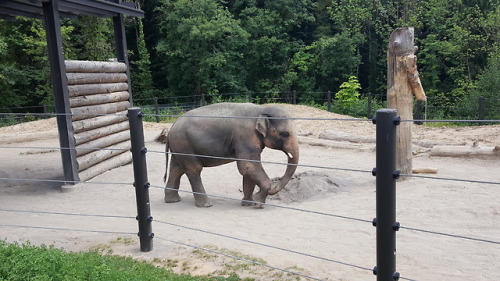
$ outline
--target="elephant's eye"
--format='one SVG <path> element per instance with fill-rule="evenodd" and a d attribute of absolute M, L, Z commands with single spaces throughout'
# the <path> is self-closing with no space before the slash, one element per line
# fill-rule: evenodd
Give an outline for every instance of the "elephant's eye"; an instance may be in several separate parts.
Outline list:
<path fill-rule="evenodd" d="M 279 135 L 283 138 L 287 138 L 291 135 L 287 132 L 280 132 L 280 134 Z"/>

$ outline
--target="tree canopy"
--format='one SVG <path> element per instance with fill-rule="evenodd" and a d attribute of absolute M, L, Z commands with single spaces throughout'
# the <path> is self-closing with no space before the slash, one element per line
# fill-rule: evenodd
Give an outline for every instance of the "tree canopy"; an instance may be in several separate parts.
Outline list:
<path fill-rule="evenodd" d="M 500 0 L 274 0 L 135 0 L 145 12 L 145 19 L 126 18 L 134 99 L 206 94 L 211 95 L 234 92 L 298 92 L 302 101 L 314 100 L 316 93 L 331 91 L 337 94 L 345 82 L 353 83 L 353 76 L 360 84 L 359 91 L 384 96 L 386 89 L 386 54 L 389 35 L 397 27 L 414 26 L 419 70 L 423 85 L 428 95 L 442 98 L 444 104 L 458 103 L 481 96 L 492 97 L 499 92 L 499 70 Z M 52 103 L 43 23 L 35 19 L 18 18 L 14 21 L 0 20 L 0 100 L 0 107 L 30 106 Z M 62 21 L 66 59 L 106 59 L 114 56 L 111 20 L 86 17 Z"/>

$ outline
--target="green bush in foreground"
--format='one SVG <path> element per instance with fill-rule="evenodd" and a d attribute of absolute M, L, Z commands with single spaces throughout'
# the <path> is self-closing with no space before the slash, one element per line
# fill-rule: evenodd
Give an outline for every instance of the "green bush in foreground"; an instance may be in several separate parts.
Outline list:
<path fill-rule="evenodd" d="M 19 244 L 10 244 L 0 239 L 0 280 L 12 281 L 17 280 L 50 281 L 65 280 L 128 280 L 126 281 L 139 280 L 190 281 L 237 281 L 241 279 L 236 276 L 226 277 L 194 277 L 187 275 L 178 275 L 174 274 L 169 270 L 164 268 L 158 267 L 143 261 L 138 261 L 130 258 L 115 256 L 105 256 L 101 255 L 97 252 L 69 253 L 51 246 L 34 246 L 29 243 Z"/>

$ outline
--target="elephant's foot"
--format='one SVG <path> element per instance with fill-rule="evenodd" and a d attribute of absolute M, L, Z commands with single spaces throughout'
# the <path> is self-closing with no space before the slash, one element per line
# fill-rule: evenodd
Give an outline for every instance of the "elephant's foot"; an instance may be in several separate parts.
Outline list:
<path fill-rule="evenodd" d="M 267 193 L 261 193 L 259 190 L 259 192 L 255 194 L 252 198 L 246 198 L 244 197 L 241 202 L 241 205 L 244 206 L 254 206 L 258 208 L 264 208 L 265 202 L 267 195 Z"/>
<path fill-rule="evenodd" d="M 209 199 L 206 195 L 198 195 L 196 194 L 194 195 L 195 199 L 195 206 L 198 207 L 211 207 L 212 205 L 211 201 Z"/>
<path fill-rule="evenodd" d="M 177 191 L 165 190 L 165 194 L 164 199 L 165 203 L 174 203 L 179 202 L 181 201 L 181 197 L 179 195 Z"/>
<path fill-rule="evenodd" d="M 255 205 L 255 201 L 254 203 L 253 198 L 243 198 L 241 202 L 241 205 L 244 206 L 253 206 Z"/>

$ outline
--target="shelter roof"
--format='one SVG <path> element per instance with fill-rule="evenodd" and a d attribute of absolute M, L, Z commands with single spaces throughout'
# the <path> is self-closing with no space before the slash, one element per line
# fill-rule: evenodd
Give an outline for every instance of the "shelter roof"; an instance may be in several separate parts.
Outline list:
<path fill-rule="evenodd" d="M 87 15 L 101 17 L 109 17 L 116 16 L 120 14 L 138 17 L 144 17 L 144 13 L 141 9 L 136 9 L 134 2 L 125 2 L 117 3 L 105 0 L 53 0 L 58 2 L 60 17 L 75 17 L 78 15 Z M 11 19 L 17 16 L 19 16 L 43 19 L 43 13 L 42 2 L 47 2 L 50 0 L 0 0 L 0 18 L 7 19 Z"/>

